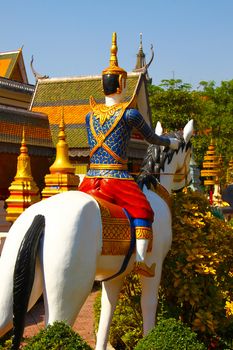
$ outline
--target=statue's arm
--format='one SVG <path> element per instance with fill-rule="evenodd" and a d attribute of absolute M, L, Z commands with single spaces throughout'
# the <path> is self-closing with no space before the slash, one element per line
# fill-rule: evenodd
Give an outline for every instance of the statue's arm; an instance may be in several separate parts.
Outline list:
<path fill-rule="evenodd" d="M 143 136 L 146 140 L 147 141 L 152 144 L 156 144 L 169 147 L 171 143 L 170 139 L 167 137 L 160 136 L 156 134 L 155 133 L 149 126 L 145 121 L 141 114 L 140 114 L 138 110 L 134 109 L 128 109 L 126 112 L 126 118 L 128 123 L 131 127 L 135 127 Z"/>

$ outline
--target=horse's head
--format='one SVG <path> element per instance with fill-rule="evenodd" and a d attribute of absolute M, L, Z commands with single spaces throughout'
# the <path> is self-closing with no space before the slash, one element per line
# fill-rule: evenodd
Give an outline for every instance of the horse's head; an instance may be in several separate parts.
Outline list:
<path fill-rule="evenodd" d="M 175 169 L 173 179 L 172 187 L 171 189 L 175 191 L 179 190 L 183 188 L 191 183 L 190 166 L 191 153 L 192 151 L 190 139 L 193 133 L 193 120 L 190 120 L 185 126 L 182 132 L 177 133 L 177 138 L 179 138 L 181 142 L 180 141 L 180 146 L 178 150 L 177 151 L 177 157 L 174 156 Z"/>
<path fill-rule="evenodd" d="M 170 193 L 172 190 L 176 191 L 181 189 L 190 183 L 191 179 L 189 168 L 189 166 L 191 155 L 191 144 L 190 139 L 193 132 L 193 120 L 190 120 L 186 125 L 183 131 L 179 131 L 167 134 L 165 135 L 170 138 L 177 138 L 180 142 L 179 146 L 177 150 L 173 150 L 168 147 L 166 147 L 155 145 L 151 145 L 148 147 L 147 154 L 144 160 L 139 177 L 139 182 L 145 183 L 148 188 L 150 183 L 156 184 L 156 181 L 160 182 Z M 163 131 L 161 124 L 157 123 L 155 132 L 159 135 L 162 135 Z"/>

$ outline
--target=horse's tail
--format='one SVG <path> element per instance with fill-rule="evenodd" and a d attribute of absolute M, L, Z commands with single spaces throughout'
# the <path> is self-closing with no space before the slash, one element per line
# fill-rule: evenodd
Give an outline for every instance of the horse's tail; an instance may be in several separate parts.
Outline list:
<path fill-rule="evenodd" d="M 26 314 L 28 306 L 30 296 L 34 280 L 35 272 L 36 257 L 40 239 L 44 231 L 45 223 L 45 219 L 43 215 L 36 215 L 31 225 L 26 233 L 24 238 L 19 249 L 17 257 L 14 271 L 13 284 L 13 327 L 12 350 L 18 350 L 20 346 L 21 339 L 23 335 Z"/>

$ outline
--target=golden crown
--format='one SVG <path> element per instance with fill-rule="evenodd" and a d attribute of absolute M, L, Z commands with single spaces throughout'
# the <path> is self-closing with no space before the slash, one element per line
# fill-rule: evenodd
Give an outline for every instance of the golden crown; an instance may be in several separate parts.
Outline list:
<path fill-rule="evenodd" d="M 118 66 L 117 51 L 118 51 L 117 44 L 117 35 L 115 31 L 112 35 L 112 42 L 111 51 L 110 62 L 110 66 L 102 71 L 102 75 L 112 74 L 119 75 L 120 75 L 122 79 L 124 76 L 125 80 L 127 77 L 127 73 L 125 70 Z"/>

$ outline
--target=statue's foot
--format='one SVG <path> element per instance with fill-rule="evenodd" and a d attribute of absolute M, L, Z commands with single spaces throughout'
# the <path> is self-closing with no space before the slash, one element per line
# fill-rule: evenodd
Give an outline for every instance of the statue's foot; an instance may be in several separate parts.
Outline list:
<path fill-rule="evenodd" d="M 145 262 L 143 261 L 136 262 L 138 261 L 136 261 L 134 265 L 134 267 L 133 271 L 136 273 L 146 277 L 154 277 L 155 275 L 155 270 L 156 264 L 154 263 L 150 266 L 152 267 L 147 266 Z"/>

